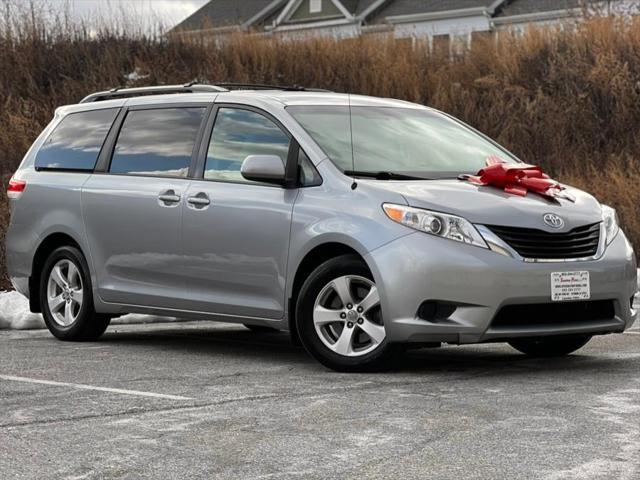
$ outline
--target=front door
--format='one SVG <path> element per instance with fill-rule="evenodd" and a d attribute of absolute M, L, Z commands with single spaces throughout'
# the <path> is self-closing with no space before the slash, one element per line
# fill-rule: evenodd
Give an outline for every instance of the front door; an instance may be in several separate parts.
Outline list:
<path fill-rule="evenodd" d="M 256 183 L 244 179 L 240 173 L 241 162 L 249 155 L 265 154 L 277 155 L 286 163 L 290 145 L 290 137 L 274 120 L 263 113 L 253 109 L 231 106 L 218 108 L 207 151 L 203 177 L 192 181 L 186 194 L 183 209 L 183 239 L 187 295 L 195 309 L 213 313 L 278 319 L 283 317 L 285 302 L 285 281 L 292 211 L 297 190 Z"/>

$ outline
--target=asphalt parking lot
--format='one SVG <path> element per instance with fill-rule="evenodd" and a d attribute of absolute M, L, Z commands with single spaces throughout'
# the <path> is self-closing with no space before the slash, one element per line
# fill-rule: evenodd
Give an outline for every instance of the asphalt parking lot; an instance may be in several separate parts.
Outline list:
<path fill-rule="evenodd" d="M 285 334 L 257 334 L 238 326 L 204 323 L 114 326 L 100 342 L 83 344 L 60 343 L 44 331 L 0 331 L 0 478 L 227 478 L 232 479 L 327 478 L 640 479 L 640 328 L 624 334 L 597 338 L 577 354 L 563 359 L 531 360 L 500 344 L 412 351 L 396 362 L 391 371 L 380 374 L 353 375 L 332 373 L 308 358 L 302 349 L 291 346 Z"/>

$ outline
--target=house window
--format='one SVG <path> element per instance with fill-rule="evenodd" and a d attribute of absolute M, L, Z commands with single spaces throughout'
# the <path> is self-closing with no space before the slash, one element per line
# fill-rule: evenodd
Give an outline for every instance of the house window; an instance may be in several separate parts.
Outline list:
<path fill-rule="evenodd" d="M 450 43 L 450 51 L 452 55 L 459 56 L 464 54 L 469 47 L 471 40 L 471 34 L 464 34 L 462 35 L 455 35 L 451 38 Z"/>
<path fill-rule="evenodd" d="M 472 35 L 472 43 L 479 41 L 480 42 L 485 42 L 491 39 L 493 31 L 473 31 L 471 35 Z"/>
<path fill-rule="evenodd" d="M 313 14 L 322 12 L 322 0 L 310 0 L 309 5 L 309 13 Z"/>
<path fill-rule="evenodd" d="M 432 52 L 437 55 L 450 55 L 451 40 L 449 34 L 442 34 L 440 35 L 434 35 L 432 38 Z"/>

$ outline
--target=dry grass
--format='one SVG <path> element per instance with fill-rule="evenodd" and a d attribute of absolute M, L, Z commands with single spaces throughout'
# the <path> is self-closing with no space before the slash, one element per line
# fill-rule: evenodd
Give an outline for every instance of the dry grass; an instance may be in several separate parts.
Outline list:
<path fill-rule="evenodd" d="M 292 42 L 241 35 L 224 44 L 160 37 L 147 38 L 106 28 L 96 36 L 81 27 L 69 26 L 63 18 L 45 27 L 38 16 L 21 15 L 16 22 L 6 22 L 0 37 L 0 175 L 10 174 L 42 128 L 49 122 L 56 106 L 76 102 L 87 93 L 127 83 L 124 76 L 134 70 L 145 77 L 134 85 L 179 83 L 194 80 L 296 84 L 410 100 L 439 108 L 463 119 L 499 141 L 529 163 L 539 164 L 558 178 L 593 192 L 599 199 L 617 208 L 626 230 L 636 245 L 640 245 L 640 222 L 636 215 L 640 192 L 635 181 L 640 181 L 640 168 L 636 155 L 640 148 L 640 18 L 632 20 L 594 18 L 574 30 L 531 30 L 523 37 L 504 35 L 475 42 L 471 50 L 454 59 L 430 54 L 424 42 L 395 41 L 387 37 L 374 37 L 338 42 L 327 38 Z M 6 221 L 6 199 L 0 198 L 1 235 Z"/>

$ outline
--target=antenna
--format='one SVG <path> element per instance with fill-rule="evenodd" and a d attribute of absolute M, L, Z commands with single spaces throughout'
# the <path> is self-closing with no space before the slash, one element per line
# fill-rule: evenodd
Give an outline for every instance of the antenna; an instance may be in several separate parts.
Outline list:
<path fill-rule="evenodd" d="M 352 172 L 355 172 L 355 156 L 354 152 L 353 131 L 352 115 L 351 98 L 351 94 L 347 94 L 348 101 L 349 117 L 350 131 L 351 145 L 352 167 Z M 355 190 L 357 187 L 357 183 L 355 177 L 355 173 L 353 173 L 353 182 L 350 189 Z"/>

